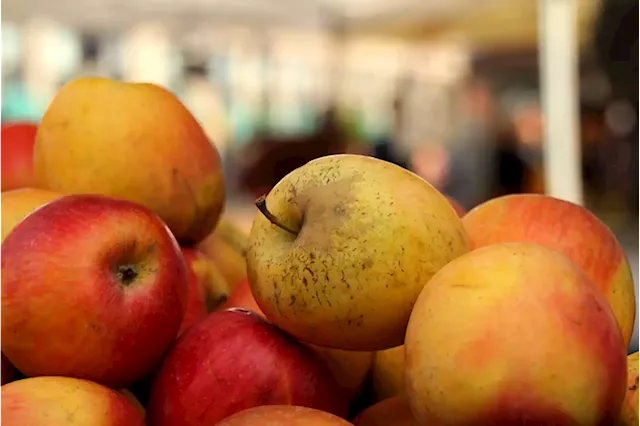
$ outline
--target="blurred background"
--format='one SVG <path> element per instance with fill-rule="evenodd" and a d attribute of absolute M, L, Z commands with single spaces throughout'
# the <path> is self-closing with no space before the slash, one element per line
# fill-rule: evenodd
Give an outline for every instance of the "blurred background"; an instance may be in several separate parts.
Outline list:
<path fill-rule="evenodd" d="M 226 172 L 229 197 L 226 215 L 248 228 L 255 211 L 251 200 L 269 190 L 282 176 L 313 158 L 337 152 L 367 153 L 413 170 L 468 209 L 494 196 L 510 193 L 548 191 L 550 183 L 545 168 L 554 144 L 545 143 L 545 110 L 541 95 L 541 60 L 546 43 L 555 45 L 553 25 L 543 37 L 545 21 L 541 6 L 550 0 L 135 0 L 3 0 L 2 5 L 2 121 L 38 121 L 59 87 L 79 75 L 98 75 L 127 80 L 159 83 L 176 93 L 199 120 L 221 154 Z M 613 229 L 625 246 L 637 277 L 638 261 L 638 0 L 555 0 L 572 9 L 569 29 L 575 58 L 575 86 L 570 99 L 561 99 L 574 105 L 578 148 L 574 161 L 581 184 L 579 199 Z M 553 64 L 547 65 L 548 79 L 553 77 Z M 546 99 L 553 105 L 553 92 Z"/>

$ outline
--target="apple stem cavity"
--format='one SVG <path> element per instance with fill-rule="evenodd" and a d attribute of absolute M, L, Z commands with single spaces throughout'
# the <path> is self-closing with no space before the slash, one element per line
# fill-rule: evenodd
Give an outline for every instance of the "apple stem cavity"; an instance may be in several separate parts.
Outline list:
<path fill-rule="evenodd" d="M 117 269 L 116 275 L 119 281 L 126 286 L 130 285 L 136 278 L 138 274 L 132 266 L 128 265 L 120 265 Z"/>
<path fill-rule="evenodd" d="M 266 195 L 262 195 L 254 202 L 259 211 L 273 224 L 290 233 L 295 236 L 298 236 L 298 231 L 294 230 L 286 225 L 274 215 L 269 211 L 266 205 Z"/>

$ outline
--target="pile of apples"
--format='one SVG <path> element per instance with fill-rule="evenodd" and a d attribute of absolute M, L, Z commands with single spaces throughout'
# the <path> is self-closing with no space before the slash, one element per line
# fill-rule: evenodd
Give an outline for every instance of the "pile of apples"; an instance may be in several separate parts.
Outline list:
<path fill-rule="evenodd" d="M 172 93 L 152 84 L 126 83 L 100 78 L 79 78 L 61 88 L 38 125 L 9 125 L 2 128 L 2 420 L 4 425 L 161 426 L 340 426 L 629 425 L 638 423 L 638 353 L 626 356 L 637 310 L 632 277 L 623 249 L 609 229 L 584 207 L 542 195 L 515 195 L 493 199 L 467 213 L 425 181 L 398 166 L 365 156 L 337 155 L 319 158 L 290 173 L 256 203 L 256 215 L 249 236 L 220 219 L 225 199 L 225 184 L 218 153 L 192 115 Z"/>

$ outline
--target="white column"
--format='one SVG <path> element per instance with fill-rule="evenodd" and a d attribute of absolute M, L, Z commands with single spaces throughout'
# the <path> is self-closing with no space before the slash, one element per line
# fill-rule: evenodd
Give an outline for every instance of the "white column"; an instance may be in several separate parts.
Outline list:
<path fill-rule="evenodd" d="M 578 110 L 578 53 L 576 20 L 577 6 L 575 0 L 539 0 L 539 33 L 541 97 L 544 115 L 544 158 L 546 191 L 549 195 L 579 204 L 583 202 Z"/>

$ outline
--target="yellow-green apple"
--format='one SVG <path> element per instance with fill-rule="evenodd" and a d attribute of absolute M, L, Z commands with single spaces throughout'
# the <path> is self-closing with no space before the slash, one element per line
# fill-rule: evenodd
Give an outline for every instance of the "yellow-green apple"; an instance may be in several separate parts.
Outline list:
<path fill-rule="evenodd" d="M 144 420 L 138 409 L 121 394 L 106 387 L 90 381 L 65 377 L 48 376 L 23 379 L 0 387 L 2 424 L 6 426 L 123 426 L 144 426 Z"/>
<path fill-rule="evenodd" d="M 168 353 L 153 383 L 147 413 L 150 424 L 157 426 L 173 425 L 194 426 L 212 425 L 237 412 L 260 405 L 287 404 L 316 408 L 339 415 L 345 415 L 347 402 L 327 368 L 304 346 L 255 313 L 246 310 L 234 308 L 213 313 L 183 334 Z"/>
<path fill-rule="evenodd" d="M 405 389 L 404 370 L 405 364 L 404 345 L 376 352 L 374 357 L 372 369 L 372 380 L 373 392 L 376 402 L 396 396 L 405 394 Z"/>
<path fill-rule="evenodd" d="M 489 201 L 473 209 L 462 219 L 472 244 L 475 248 L 503 242 L 528 242 L 537 243 L 562 252 L 574 261 L 592 280 L 604 294 L 612 309 L 622 333 L 626 346 L 630 341 L 635 323 L 636 303 L 632 274 L 623 249 L 609 228 L 585 208 L 569 202 L 538 194 L 521 194 L 501 197 Z"/>
<path fill-rule="evenodd" d="M 38 208 L 53 200 L 61 197 L 61 195 L 50 191 L 39 189 L 27 188 L 12 190 L 0 193 L 1 219 L 1 241 L 3 241 L 13 228 L 29 214 Z"/>
<path fill-rule="evenodd" d="M 200 250 L 213 260 L 218 270 L 224 278 L 230 289 L 232 289 L 239 283 L 247 277 L 246 261 L 245 252 L 246 252 L 245 243 L 243 243 L 241 231 L 234 230 L 232 226 L 222 221 L 217 228 L 197 246 Z"/>
<path fill-rule="evenodd" d="M 289 405 L 269 405 L 250 408 L 228 417 L 216 425 L 221 426 L 322 426 L 348 426 L 352 424 L 345 420 L 332 414 L 311 408 Z"/>
<path fill-rule="evenodd" d="M 180 329 L 178 334 L 182 334 L 187 329 L 207 316 L 208 312 L 207 307 L 204 283 L 205 276 L 202 272 L 201 268 L 198 268 L 197 262 L 200 262 L 203 255 L 199 253 L 196 249 L 183 247 L 181 250 L 188 268 L 188 292 L 185 312 Z"/>
<path fill-rule="evenodd" d="M 639 385 L 639 361 L 638 352 L 628 355 L 627 360 L 628 373 L 627 376 L 627 389 L 625 399 L 616 426 L 633 426 L 638 425 L 639 419 L 639 393 L 638 389 Z"/>
<path fill-rule="evenodd" d="M 34 177 L 33 168 L 33 153 L 37 127 L 36 123 L 20 122 L 2 125 L 0 132 L 1 144 L 1 190 L 4 191 L 35 186 L 36 182 Z"/>
<path fill-rule="evenodd" d="M 421 426 L 414 417 L 412 413 L 408 402 L 405 396 L 396 396 L 379 402 L 361 412 L 353 421 L 355 426 Z"/>
<path fill-rule="evenodd" d="M 16 367 L 27 376 L 56 375 L 88 379 L 113 387 L 125 387 L 152 370 L 176 335 L 184 314 L 188 282 L 185 262 L 176 241 L 159 218 L 145 207 L 123 200 L 93 195 L 72 195 L 55 200 L 32 213 L 13 229 L 2 244 L 2 295 L 1 306 L 2 350 Z"/>
<path fill-rule="evenodd" d="M 361 389 L 364 382 L 371 368 L 373 360 L 373 352 L 361 351 L 350 351 L 324 347 L 303 343 L 308 347 L 325 363 L 344 392 L 347 398 L 352 398 L 356 396 Z M 225 306 L 228 308 L 242 308 L 252 311 L 264 318 L 264 314 L 260 309 L 252 295 L 248 280 L 245 279 L 233 289 Z"/>
<path fill-rule="evenodd" d="M 475 250 L 453 261 L 441 269 L 423 289 L 412 312 L 405 339 L 405 374 L 407 396 L 416 419 L 426 425 L 455 426 L 476 425 L 612 425 L 618 415 L 626 388 L 626 352 L 622 337 L 606 299 L 591 280 L 569 258 L 558 252 L 534 243 L 504 243 Z"/>
<path fill-rule="evenodd" d="M 247 269 L 253 295 L 267 318 L 299 339 L 317 345 L 349 350 L 382 350 L 402 344 L 409 315 L 419 293 L 431 276 L 447 263 L 468 250 L 467 238 L 459 218 L 445 197 L 420 177 L 396 165 L 366 156 L 343 154 L 323 157 L 312 161 L 290 173 L 279 182 L 266 197 L 257 201 L 259 209 L 252 226 L 247 254 Z"/>
<path fill-rule="evenodd" d="M 129 200 L 150 208 L 162 218 L 179 241 L 185 243 L 197 243 L 212 231 L 221 213 L 225 196 L 224 181 L 218 152 L 196 120 L 183 104 L 170 92 L 154 84 L 120 82 L 104 78 L 78 78 L 62 87 L 49 105 L 41 121 L 37 134 L 34 152 L 34 168 L 39 184 L 56 192 L 101 194 Z"/>

